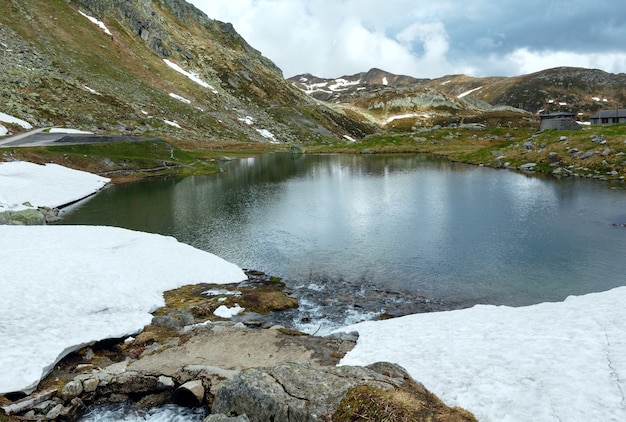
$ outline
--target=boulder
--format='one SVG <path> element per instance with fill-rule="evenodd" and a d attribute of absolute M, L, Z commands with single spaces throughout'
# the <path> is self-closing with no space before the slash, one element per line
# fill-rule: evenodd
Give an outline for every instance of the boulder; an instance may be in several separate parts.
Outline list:
<path fill-rule="evenodd" d="M 383 415 L 387 406 L 391 403 L 396 403 L 398 407 L 402 407 L 408 394 L 412 403 L 408 420 L 457 421 L 475 421 L 474 417 L 468 412 L 462 409 L 448 407 L 435 396 L 413 380 L 402 367 L 389 363 L 379 363 L 363 367 L 352 366 L 322 367 L 301 363 L 289 363 L 271 367 L 259 367 L 242 371 L 238 376 L 224 382 L 218 391 L 213 402 L 212 414 L 221 414 L 229 416 L 247 415 L 250 421 L 288 421 L 292 422 L 325 420 L 340 411 L 342 420 L 351 420 L 358 415 L 351 400 L 356 399 L 358 403 L 365 403 L 369 411 Z M 358 397 L 363 390 L 365 395 L 377 395 L 376 399 L 369 402 Z M 400 392 L 404 400 L 394 401 L 394 392 Z M 415 417 L 414 409 L 421 409 L 425 417 Z"/>

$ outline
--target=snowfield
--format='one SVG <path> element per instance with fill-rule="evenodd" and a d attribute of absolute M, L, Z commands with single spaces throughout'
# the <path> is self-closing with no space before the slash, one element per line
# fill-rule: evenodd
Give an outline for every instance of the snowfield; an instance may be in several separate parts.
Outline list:
<path fill-rule="evenodd" d="M 413 377 L 450 405 L 461 406 L 473 412 L 479 421 L 626 421 L 626 287 L 619 287 L 610 291 L 569 298 L 559 303 L 546 303 L 520 308 L 480 305 L 464 310 L 413 315 L 390 320 L 365 322 L 344 328 L 339 331 L 358 331 L 360 335 L 357 346 L 342 359 L 340 365 L 365 365 L 380 361 L 390 361 L 403 365 Z"/>
<path fill-rule="evenodd" d="M 343 328 L 339 331 L 359 331 L 357 346 L 342 359 L 341 365 L 363 365 L 379 361 L 395 362 L 405 367 L 413 377 L 449 404 L 462 406 L 484 421 L 626 421 L 626 286 L 609 291 L 570 298 L 558 303 L 546 303 L 520 308 L 481 305 L 465 310 L 413 315 L 384 321 L 369 321 Z M 178 242 L 174 238 L 110 227 L 70 226 L 0 226 L 0 322 L 0 393 L 32 388 L 51 367 L 66 354 L 96 340 L 133 334 L 151 320 L 150 311 L 163 304 L 162 291 L 186 284 L 238 282 L 247 278 L 240 268 L 211 254 Z M 69 196 L 85 195 L 84 183 L 94 192 L 101 188 L 102 181 L 87 173 L 70 171 L 71 176 L 54 166 L 36 166 L 26 163 L 0 163 L 0 210 L 11 208 L 25 199 L 37 204 L 50 206 L 67 200 L 53 198 L 63 192 L 54 185 L 83 187 Z M 232 316 L 244 310 L 237 306 L 218 310 L 226 316 Z M 44 199 L 49 190 L 57 193 Z"/>
<path fill-rule="evenodd" d="M 211 254 L 178 242 L 174 238 L 111 227 L 87 226 L 0 226 L 0 292 L 0 388 L 0 393 L 31 390 L 60 359 L 71 352 L 96 341 L 108 338 L 117 338 L 136 333 L 152 320 L 151 312 L 164 304 L 163 292 L 186 284 L 207 283 L 234 283 L 247 279 L 245 273 L 237 266 Z M 23 162 L 0 163 L 0 211 L 22 209 L 21 201 L 28 200 L 34 205 L 53 207 L 98 191 L 108 179 L 55 165 L 42 166 Z"/>

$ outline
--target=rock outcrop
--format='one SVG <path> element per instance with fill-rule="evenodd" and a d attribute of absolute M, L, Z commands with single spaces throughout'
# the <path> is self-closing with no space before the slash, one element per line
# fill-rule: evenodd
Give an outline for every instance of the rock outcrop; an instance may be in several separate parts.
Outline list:
<path fill-rule="evenodd" d="M 396 420 L 461 421 L 474 421 L 474 417 L 468 412 L 458 408 L 450 408 L 422 386 L 414 381 L 404 369 L 397 365 L 382 362 L 364 367 L 347 366 L 323 367 L 299 363 L 289 363 L 273 367 L 253 368 L 242 372 L 237 376 L 223 383 L 214 399 L 212 413 L 233 416 L 245 416 L 251 421 L 276 421 L 305 422 L 331 419 L 333 415 L 341 420 L 353 420 L 366 414 L 383 415 L 393 408 L 401 418 Z M 411 405 L 402 407 L 395 397 L 396 392 L 411 401 Z"/>

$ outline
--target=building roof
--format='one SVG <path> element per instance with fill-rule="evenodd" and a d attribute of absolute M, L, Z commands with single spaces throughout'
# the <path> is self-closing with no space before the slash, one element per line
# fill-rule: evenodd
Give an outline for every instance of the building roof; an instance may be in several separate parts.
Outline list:
<path fill-rule="evenodd" d="M 609 118 L 616 118 L 614 117 L 622 118 L 626 118 L 626 109 L 614 109 L 610 110 L 602 110 L 591 116 L 590 119 Z"/>
<path fill-rule="evenodd" d="M 573 118 L 575 117 L 575 113 L 569 112 L 554 112 L 552 113 L 546 113 L 540 114 L 540 118 L 543 119 L 548 119 L 567 118 Z"/>

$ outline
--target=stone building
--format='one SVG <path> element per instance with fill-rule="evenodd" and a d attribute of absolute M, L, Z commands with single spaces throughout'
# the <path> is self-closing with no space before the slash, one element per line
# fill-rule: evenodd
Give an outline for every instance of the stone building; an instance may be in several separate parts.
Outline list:
<path fill-rule="evenodd" d="M 575 114 L 570 112 L 556 112 L 550 113 L 540 114 L 541 121 L 540 126 L 540 131 L 549 130 L 572 130 L 581 129 L 581 126 L 577 123 Z"/>

